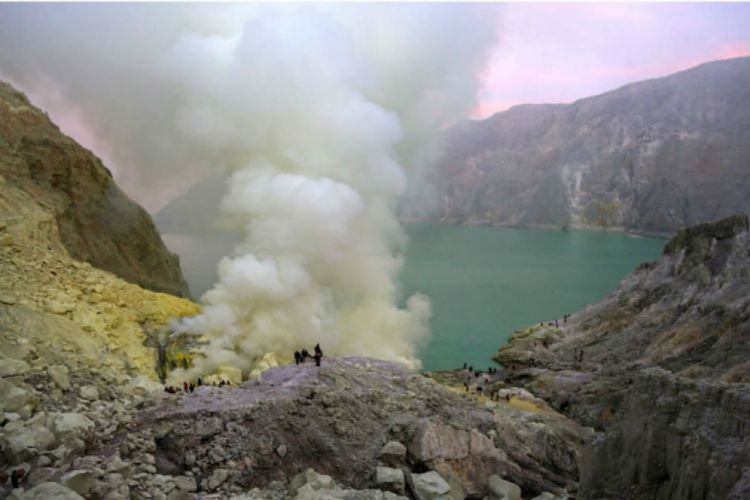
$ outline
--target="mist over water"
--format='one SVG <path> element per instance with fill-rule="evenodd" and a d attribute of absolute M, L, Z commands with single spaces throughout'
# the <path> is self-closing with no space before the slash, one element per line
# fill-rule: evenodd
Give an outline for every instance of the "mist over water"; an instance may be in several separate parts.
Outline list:
<path fill-rule="evenodd" d="M 615 289 L 619 281 L 643 262 L 656 260 L 665 244 L 665 240 L 631 237 L 623 234 L 594 231 L 555 231 L 451 225 L 406 225 L 411 242 L 402 278 L 405 296 L 418 289 L 430 298 L 434 313 L 431 322 L 432 337 L 419 353 L 425 370 L 459 368 L 464 361 L 482 370 L 492 364 L 491 358 L 515 330 L 574 313 L 598 301 Z"/>

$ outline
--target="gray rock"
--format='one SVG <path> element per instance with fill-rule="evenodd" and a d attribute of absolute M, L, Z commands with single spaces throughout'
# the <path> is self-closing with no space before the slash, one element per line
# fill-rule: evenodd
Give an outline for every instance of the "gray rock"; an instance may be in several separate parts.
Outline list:
<path fill-rule="evenodd" d="M 56 439 L 53 433 L 46 428 L 40 425 L 34 426 L 20 426 L 8 432 L 4 432 L 0 437 L 0 445 L 6 458 L 11 463 L 18 463 L 29 459 L 37 455 L 41 452 L 52 448 L 56 443 Z"/>
<path fill-rule="evenodd" d="M 335 484 L 331 476 L 319 474 L 311 468 L 310 468 L 294 477 L 290 483 L 290 491 L 295 492 L 305 485 L 309 485 L 314 490 L 335 488 Z"/>
<path fill-rule="evenodd" d="M 468 432 L 425 419 L 417 430 L 409 448 L 409 452 L 416 460 L 424 462 L 439 459 L 460 459 L 469 455 L 469 437 Z"/>
<path fill-rule="evenodd" d="M 451 489 L 449 484 L 435 471 L 431 471 L 421 474 L 410 474 L 410 486 L 414 495 L 417 500 L 452 500 L 450 493 Z"/>
<path fill-rule="evenodd" d="M 68 442 L 74 439 L 80 439 L 85 440 L 89 438 L 95 428 L 95 423 L 83 414 L 70 412 L 68 413 L 51 414 L 52 426 L 52 430 L 60 441 Z"/>
<path fill-rule="evenodd" d="M 4 377 L 17 375 L 21 375 L 29 371 L 30 369 L 29 365 L 23 361 L 10 358 L 6 358 L 2 357 L 4 358 L 0 358 L 0 377 Z"/>
<path fill-rule="evenodd" d="M 4 379 L 0 378 L 0 412 L 14 412 L 19 410 L 34 399 L 31 393 L 19 387 Z"/>
<path fill-rule="evenodd" d="M 73 470 L 63 475 L 60 480 L 61 484 L 81 495 L 86 496 L 96 483 L 95 475 L 89 470 Z"/>
<path fill-rule="evenodd" d="M 63 365 L 54 365 L 49 367 L 47 371 L 49 376 L 53 381 L 60 389 L 65 391 L 69 390 L 71 386 L 69 376 L 69 370 L 67 366 Z"/>
<path fill-rule="evenodd" d="M 84 500 L 84 497 L 83 497 L 74 491 L 60 484 L 52 482 L 43 482 L 20 495 L 20 500 Z"/>
<path fill-rule="evenodd" d="M 222 432 L 224 427 L 221 419 L 217 417 L 201 418 L 195 424 L 195 434 L 200 437 L 209 437 Z"/>
<path fill-rule="evenodd" d="M 193 492 L 197 490 L 197 484 L 195 478 L 187 476 L 174 476 L 173 480 L 177 488 L 181 490 L 189 492 Z"/>
<path fill-rule="evenodd" d="M 543 492 L 530 500 L 565 500 L 568 498 L 566 497 L 558 496 L 553 494 L 549 492 Z"/>
<path fill-rule="evenodd" d="M 517 485 L 511 482 L 504 480 L 497 475 L 493 475 L 488 478 L 488 483 L 489 495 L 491 500 L 521 500 L 521 488 Z"/>
<path fill-rule="evenodd" d="M 97 401 L 100 397 L 99 390 L 96 386 L 90 385 L 86 385 L 79 388 L 79 393 L 80 397 L 86 400 L 91 401 Z"/>
<path fill-rule="evenodd" d="M 214 469 L 211 475 L 208 479 L 207 486 L 209 490 L 214 490 L 220 486 L 223 482 L 227 480 L 229 473 L 227 469 L 218 468 L 220 469 Z"/>
<path fill-rule="evenodd" d="M 405 445 L 397 441 L 389 441 L 384 446 L 380 452 L 379 457 L 381 461 L 388 465 L 398 465 L 403 463 L 406 456 L 407 449 Z"/>
<path fill-rule="evenodd" d="M 403 494 L 405 490 L 405 479 L 403 471 L 400 469 L 385 467 L 376 467 L 376 485 L 379 489 L 399 494 Z"/>
<path fill-rule="evenodd" d="M 31 470 L 27 478 L 27 486 L 32 487 L 40 484 L 46 482 L 50 482 L 54 476 L 59 470 L 54 468 L 48 467 L 36 467 Z"/>

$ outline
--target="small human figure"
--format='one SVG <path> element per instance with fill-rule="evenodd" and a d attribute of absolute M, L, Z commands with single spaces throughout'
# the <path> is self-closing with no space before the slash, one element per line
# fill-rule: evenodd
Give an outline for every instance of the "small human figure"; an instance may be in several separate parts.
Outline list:
<path fill-rule="evenodd" d="M 24 476 L 25 472 L 23 468 L 19 466 L 19 468 L 13 470 L 11 474 L 11 483 L 13 487 L 14 488 L 18 488 L 20 482 Z"/>
<path fill-rule="evenodd" d="M 315 365 L 318 367 L 322 366 L 321 365 L 322 353 L 316 352 L 314 356 Z"/>
<path fill-rule="evenodd" d="M 197 384 L 198 386 L 202 386 L 203 384 L 202 378 L 199 377 L 197 380 Z"/>
<path fill-rule="evenodd" d="M 473 366 L 470 366 L 469 368 L 469 372 L 472 373 L 473 373 L 474 369 L 473 370 Z"/>
<path fill-rule="evenodd" d="M 314 351 L 316 355 L 320 355 L 322 358 L 322 351 L 320 347 L 320 346 L 319 342 L 314 348 Z"/>
<path fill-rule="evenodd" d="M 187 381 L 183 382 L 183 390 L 186 394 L 189 390 L 189 387 Z"/>
<path fill-rule="evenodd" d="M 301 354 L 299 351 L 295 351 L 294 354 L 294 358 L 296 366 L 297 365 L 299 365 L 301 360 Z"/>
<path fill-rule="evenodd" d="M 195 384 L 193 384 L 192 381 L 189 385 L 189 392 L 192 393 L 195 391 Z"/>
<path fill-rule="evenodd" d="M 465 361 L 463 364 L 463 370 L 466 370 L 467 368 L 467 364 Z"/>
<path fill-rule="evenodd" d="M 311 356 L 310 355 L 306 348 L 303 348 L 301 352 L 301 360 L 303 364 L 307 358 Z"/>

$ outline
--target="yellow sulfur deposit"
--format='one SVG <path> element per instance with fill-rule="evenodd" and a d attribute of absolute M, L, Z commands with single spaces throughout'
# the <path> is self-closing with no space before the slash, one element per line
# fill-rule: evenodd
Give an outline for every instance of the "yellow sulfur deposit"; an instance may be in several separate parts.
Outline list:
<path fill-rule="evenodd" d="M 56 220 L 26 193 L 5 182 L 0 188 L 0 235 L 5 243 L 0 246 L 0 351 L 5 352 L 21 351 L 34 353 L 51 364 L 58 360 L 74 367 L 97 369 L 117 380 L 143 375 L 156 381 L 157 336 L 173 319 L 197 314 L 201 308 L 193 302 L 167 294 L 152 292 L 122 280 L 113 274 L 71 259 L 60 242 Z"/>

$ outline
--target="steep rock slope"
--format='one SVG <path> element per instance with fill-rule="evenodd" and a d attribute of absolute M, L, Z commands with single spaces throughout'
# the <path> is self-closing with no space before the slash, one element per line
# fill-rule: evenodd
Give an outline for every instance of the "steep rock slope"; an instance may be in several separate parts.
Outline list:
<path fill-rule="evenodd" d="M 73 259 L 89 263 L 98 268 L 112 272 L 124 279 L 148 289 L 185 297 L 189 296 L 188 287 L 180 271 L 178 258 L 167 250 L 158 234 L 150 217 L 143 209 L 128 198 L 115 184 L 110 173 L 94 155 L 60 132 L 44 113 L 29 103 L 25 96 L 5 83 L 0 82 L 0 173 L 5 179 L 6 184 L 24 191 L 38 204 L 54 216 L 61 242 Z"/>
<path fill-rule="evenodd" d="M 445 153 L 432 178 L 440 201 L 435 214 L 425 214 L 411 206 L 404 211 L 406 217 L 464 223 L 558 227 L 604 227 L 654 234 L 673 234 L 680 228 L 750 210 L 750 57 L 708 63 L 667 77 L 631 84 L 610 92 L 566 105 L 520 105 L 481 121 L 459 124 L 447 132 Z"/>
<path fill-rule="evenodd" d="M 563 322 L 535 326 L 515 333 L 508 346 L 502 347 L 495 358 L 509 367 L 507 381 L 520 384 L 575 419 L 600 431 L 585 453 L 581 488 L 584 498 L 655 498 L 662 499 L 744 498 L 750 484 L 750 443 L 747 439 L 750 419 L 750 250 L 749 216 L 743 215 L 684 229 L 666 245 L 662 259 L 642 266 L 623 280 L 619 288 L 599 303 Z"/>
<path fill-rule="evenodd" d="M 103 260 L 123 269 L 123 273 L 134 278 L 148 272 L 138 260 L 142 254 L 147 267 L 163 261 L 169 270 L 153 269 L 153 284 L 163 284 L 176 293 L 187 292 L 178 286 L 182 279 L 175 259 L 166 252 L 148 216 L 119 192 L 106 171 L 95 158 L 56 130 L 39 110 L 31 108 L 23 96 L 4 86 L 0 86 L 0 227 L 0 353 L 13 360 L 47 365 L 59 362 L 72 368 L 89 367 L 100 369 L 119 381 L 143 375 L 156 379 L 154 337 L 174 318 L 197 314 L 199 307 L 187 299 L 146 290 L 90 263 L 80 261 L 69 247 L 82 244 L 85 252 L 104 252 Z M 117 221 L 130 228 L 130 236 L 115 234 L 119 230 L 99 227 L 107 220 Z M 50 154 L 45 161 L 25 154 L 27 147 Z M 93 224 L 85 219 L 92 215 L 85 205 L 90 202 L 100 210 Z M 143 238 L 136 228 L 143 223 L 148 230 Z M 180 280 L 171 282 L 165 278 L 173 274 Z M 126 216 L 132 209 L 138 215 L 133 219 Z M 149 257 L 151 250 L 158 255 L 154 258 Z M 93 253 L 93 264 L 100 262 Z M 111 262 L 106 252 L 116 257 Z"/>

